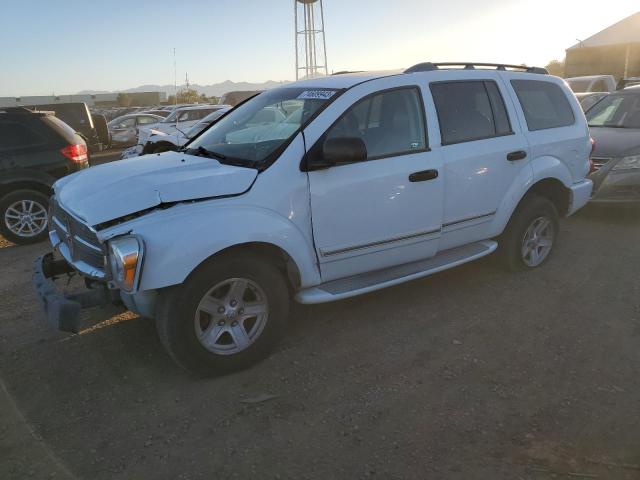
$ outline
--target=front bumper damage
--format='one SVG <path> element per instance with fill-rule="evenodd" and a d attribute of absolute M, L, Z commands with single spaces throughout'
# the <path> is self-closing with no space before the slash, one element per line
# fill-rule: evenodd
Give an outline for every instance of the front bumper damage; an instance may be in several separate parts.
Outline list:
<path fill-rule="evenodd" d="M 78 333 L 83 322 L 85 321 L 105 319 L 126 310 L 120 299 L 119 292 L 115 290 L 109 290 L 105 283 L 85 281 L 86 288 L 78 292 L 70 293 L 61 292 L 55 284 L 55 280 L 68 278 L 77 272 L 64 260 L 56 260 L 51 252 L 37 258 L 35 263 L 32 278 L 32 283 L 51 327 L 65 332 Z M 83 315 L 83 309 L 96 309 L 92 315 Z"/>

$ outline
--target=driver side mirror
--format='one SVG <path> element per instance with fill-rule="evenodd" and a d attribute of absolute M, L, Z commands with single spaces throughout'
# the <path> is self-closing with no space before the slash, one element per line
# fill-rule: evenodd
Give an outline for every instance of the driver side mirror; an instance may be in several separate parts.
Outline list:
<path fill-rule="evenodd" d="M 353 137 L 339 137 L 326 139 L 322 145 L 321 151 L 317 154 L 309 157 L 307 161 L 307 171 L 319 170 L 328 168 L 339 165 L 363 161 L 367 159 L 367 149 L 365 143 L 361 138 Z"/>

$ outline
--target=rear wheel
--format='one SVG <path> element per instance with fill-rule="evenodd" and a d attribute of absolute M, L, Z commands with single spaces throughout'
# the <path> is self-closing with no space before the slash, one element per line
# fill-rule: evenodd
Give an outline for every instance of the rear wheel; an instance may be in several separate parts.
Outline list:
<path fill-rule="evenodd" d="M 6 195 L 0 201 L 0 233 L 8 240 L 17 244 L 29 244 L 39 242 L 46 238 L 48 231 L 48 198 L 40 192 L 33 190 L 17 190 Z"/>
<path fill-rule="evenodd" d="M 285 279 L 277 268 L 259 256 L 253 255 L 229 255 L 214 259 L 198 269 L 180 286 L 167 289 L 161 296 L 156 317 L 158 335 L 168 352 L 179 365 L 194 372 L 207 375 L 223 374 L 248 367 L 267 356 L 284 332 L 289 310 L 289 293 Z"/>
<path fill-rule="evenodd" d="M 499 241 L 503 261 L 506 267 L 513 271 L 526 270 L 538 267 L 545 263 L 551 255 L 559 234 L 559 216 L 555 207 L 551 201 L 544 197 L 532 195 L 523 200 L 514 213 Z"/>

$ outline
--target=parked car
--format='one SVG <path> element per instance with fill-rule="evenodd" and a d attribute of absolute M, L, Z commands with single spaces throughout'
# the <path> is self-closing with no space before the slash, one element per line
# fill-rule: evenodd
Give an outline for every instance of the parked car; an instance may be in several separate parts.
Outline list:
<path fill-rule="evenodd" d="M 627 77 L 622 79 L 618 82 L 617 89 L 622 89 L 636 86 L 640 86 L 640 77 Z"/>
<path fill-rule="evenodd" d="M 82 102 L 73 102 L 69 103 L 43 104 L 29 106 L 26 108 L 42 111 L 53 111 L 57 117 L 72 128 L 83 137 L 90 152 L 102 151 L 103 145 L 97 132 L 91 115 L 88 106 Z"/>
<path fill-rule="evenodd" d="M 560 216 L 570 215 L 587 203 L 593 186 L 588 178 L 591 145 L 586 120 L 576 99 L 562 79 L 544 74 L 547 70 L 514 66 L 461 65 L 423 63 L 394 74 L 362 73 L 311 79 L 268 90 L 231 111 L 180 152 L 166 152 L 99 166 L 55 184 L 51 241 L 64 260 L 55 260 L 51 252 L 37 261 L 33 280 L 52 324 L 63 330 L 78 329 L 80 305 L 86 296 L 109 303 L 119 296 L 128 309 L 155 320 L 159 337 L 169 353 L 183 367 L 206 374 L 226 372 L 245 367 L 266 356 L 285 330 L 291 297 L 304 304 L 336 301 L 429 275 L 491 254 L 499 247 L 504 264 L 514 270 L 530 270 L 545 263 L 557 242 Z M 285 106 L 297 128 L 283 128 L 273 115 L 273 135 L 265 129 L 255 141 L 251 122 L 262 112 Z M 66 271 L 81 272 L 92 288 L 71 298 L 59 293 L 51 278 Z M 81 235 L 76 239 L 60 226 L 67 222 Z M 92 247 L 78 251 L 79 243 Z M 230 142 L 232 136 L 246 141 Z"/>
<path fill-rule="evenodd" d="M 590 177 L 594 183 L 593 203 L 640 203 L 640 88 L 630 87 L 608 95 L 588 111 L 586 115 L 595 144 L 593 156 L 594 171 Z"/>
<path fill-rule="evenodd" d="M 160 116 L 164 118 L 166 118 L 170 113 L 169 111 L 165 110 L 153 109 L 149 109 L 151 110 L 145 110 L 142 112 L 140 113 L 146 113 Z"/>
<path fill-rule="evenodd" d="M 612 92 L 616 90 L 617 86 L 615 78 L 611 75 L 592 75 L 590 76 L 584 76 L 567 78 L 566 81 L 575 93 L 594 92 Z"/>
<path fill-rule="evenodd" d="M 581 93 L 576 93 L 575 95 L 579 102 L 582 108 L 585 112 L 599 101 L 604 97 L 610 93 L 607 92 L 585 92 Z"/>
<path fill-rule="evenodd" d="M 226 107 L 214 111 L 192 126 L 190 129 L 183 133 L 177 131 L 172 134 L 167 134 L 160 131 L 152 132 L 143 148 L 142 154 L 154 153 L 158 153 L 171 150 L 176 150 L 184 145 L 190 140 L 195 137 L 211 125 L 231 109 L 231 107 Z"/>
<path fill-rule="evenodd" d="M 28 108 L 0 108 L 0 234 L 9 241 L 18 244 L 27 244 L 43 240 L 47 235 L 49 198 L 52 193 L 52 185 L 57 179 L 84 168 L 88 167 L 88 154 L 85 141 L 70 127 L 50 112 L 32 112 Z"/>
<path fill-rule="evenodd" d="M 141 154 L 145 145 L 151 135 L 162 133 L 169 135 L 181 134 L 183 135 L 194 125 L 212 112 L 229 107 L 228 105 L 197 105 L 195 106 L 181 107 L 176 109 L 159 123 L 145 128 L 140 128 L 138 131 L 137 146 L 136 150 L 137 156 Z"/>
<path fill-rule="evenodd" d="M 136 113 L 134 114 L 128 114 L 117 118 L 109 122 L 108 126 L 111 137 L 111 142 L 115 145 L 125 146 L 136 145 L 138 128 L 156 125 L 164 119 L 163 117 L 146 113 Z"/>

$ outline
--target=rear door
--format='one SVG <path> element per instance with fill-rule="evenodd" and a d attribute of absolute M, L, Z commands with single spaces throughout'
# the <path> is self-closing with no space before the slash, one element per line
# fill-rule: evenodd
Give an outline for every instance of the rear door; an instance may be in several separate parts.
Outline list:
<path fill-rule="evenodd" d="M 530 175 L 529 147 L 518 122 L 513 103 L 505 100 L 511 98 L 504 92 L 504 87 L 496 72 L 488 71 L 480 78 L 476 72 L 458 72 L 444 72 L 429 85 L 439 120 L 440 146 L 444 164 L 445 190 L 441 249 L 445 249 L 491 237 L 491 223 L 505 198 L 509 189 L 521 174 Z"/>
<path fill-rule="evenodd" d="M 362 138 L 367 148 L 368 157 L 363 161 L 339 165 L 323 170 L 309 172 L 313 233 L 323 281 L 359 274 L 430 257 L 437 252 L 442 216 L 443 179 L 440 175 L 441 161 L 439 154 L 429 149 L 422 86 L 408 85 L 403 77 L 389 77 L 353 87 L 330 105 L 305 131 L 306 145 L 314 145 L 309 154 L 314 154 L 326 138 Z"/>

